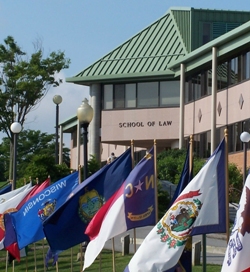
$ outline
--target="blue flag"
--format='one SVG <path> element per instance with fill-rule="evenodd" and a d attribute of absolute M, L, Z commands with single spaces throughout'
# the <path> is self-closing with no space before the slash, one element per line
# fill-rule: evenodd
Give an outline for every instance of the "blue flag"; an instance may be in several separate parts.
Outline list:
<path fill-rule="evenodd" d="M 4 187 L 0 188 L 0 195 L 10 192 L 12 188 L 12 185 L 10 184 L 5 185 Z"/>
<path fill-rule="evenodd" d="M 17 242 L 19 249 L 21 249 L 28 245 L 37 241 L 44 238 L 44 234 L 43 230 L 42 223 L 48 216 L 62 204 L 75 187 L 77 187 L 79 184 L 78 172 L 74 172 L 66 177 L 54 183 L 31 198 L 20 208 L 18 212 L 13 213 L 9 214 L 12 221 L 12 224 L 15 230 Z M 6 235 L 8 230 L 6 227 Z"/>
<path fill-rule="evenodd" d="M 192 170 L 191 172 L 189 168 L 190 168 L 189 164 L 190 164 L 189 152 L 190 146 L 188 146 L 188 147 L 184 164 L 180 179 L 174 194 L 169 206 L 170 208 L 174 202 L 179 195 L 180 195 L 183 190 L 191 180 L 192 178 Z"/>
<path fill-rule="evenodd" d="M 88 236 L 84 233 L 87 226 L 90 221 L 103 204 L 105 202 L 118 190 L 129 174 L 132 170 L 131 153 L 131 149 L 129 148 L 119 157 L 110 164 L 106 165 L 94 174 L 88 178 L 73 191 L 71 196 L 66 200 L 58 210 L 54 213 L 43 223 L 44 227 L 44 232 L 48 242 L 52 250 L 65 250 L 84 241 L 88 241 L 89 240 Z"/>

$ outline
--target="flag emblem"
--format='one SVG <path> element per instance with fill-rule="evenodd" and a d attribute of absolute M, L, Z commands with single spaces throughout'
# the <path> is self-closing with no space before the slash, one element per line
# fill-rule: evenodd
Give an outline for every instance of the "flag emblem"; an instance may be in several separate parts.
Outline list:
<path fill-rule="evenodd" d="M 3 214 L 0 214 L 0 230 L 1 228 L 4 232 L 5 231 L 4 220 L 4 214 L 15 212 L 18 210 L 15 208 L 11 208 L 7 209 Z"/>
<path fill-rule="evenodd" d="M 43 221 L 51 215 L 54 211 L 56 207 L 56 200 L 54 199 L 53 201 L 50 199 L 48 200 L 42 204 L 43 208 L 38 210 L 38 215 L 42 221 Z"/>
<path fill-rule="evenodd" d="M 190 235 L 191 229 L 192 231 L 192 226 L 195 220 L 198 215 L 198 211 L 201 208 L 202 204 L 199 199 L 194 199 L 191 201 L 181 201 L 174 203 L 162 219 L 162 220 L 158 222 L 157 227 L 157 233 L 160 237 L 161 242 L 164 242 L 168 244 L 170 248 L 176 248 L 177 246 L 181 246 L 185 244 Z"/>
<path fill-rule="evenodd" d="M 103 198 L 101 197 L 95 189 L 94 189 L 90 191 L 79 197 L 79 206 L 78 213 L 81 219 L 84 223 L 88 223 L 93 217 L 103 204 L 104 202 Z"/>

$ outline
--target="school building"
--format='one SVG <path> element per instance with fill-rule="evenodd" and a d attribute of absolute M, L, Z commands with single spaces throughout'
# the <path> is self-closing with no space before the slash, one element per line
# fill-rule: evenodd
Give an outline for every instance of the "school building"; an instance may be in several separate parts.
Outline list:
<path fill-rule="evenodd" d="M 194 151 L 201 157 L 209 157 L 211 152 L 215 149 L 223 137 L 226 127 L 228 132 L 229 161 L 234 162 L 241 168 L 243 163 L 243 145 L 240 139 L 240 134 L 244 131 L 250 131 L 250 12 L 244 11 L 214 10 L 178 7 L 169 9 L 163 16 L 94 63 L 66 81 L 75 84 L 89 86 L 89 104 L 94 108 L 94 116 L 89 126 L 88 143 L 88 153 L 105 162 L 112 151 L 118 157 L 130 144 L 133 139 L 138 159 L 156 142 L 158 152 L 164 149 L 175 148 L 185 148 L 192 134 L 194 141 Z M 76 169 L 78 164 L 82 164 L 82 148 L 79 143 L 80 129 L 76 115 L 61 123 L 61 140 L 64 133 L 71 133 L 71 167 Z"/>

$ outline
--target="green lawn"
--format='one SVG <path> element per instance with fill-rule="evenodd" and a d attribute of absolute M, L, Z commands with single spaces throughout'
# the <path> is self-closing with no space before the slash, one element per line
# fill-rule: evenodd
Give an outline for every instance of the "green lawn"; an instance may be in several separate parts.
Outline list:
<path fill-rule="evenodd" d="M 16 260 L 14 263 L 14 270 L 12 265 L 8 265 L 8 269 L 6 271 L 6 251 L 4 250 L 0 251 L 0 271 L 13 272 L 35 272 L 42 272 L 46 271 L 43 260 L 47 252 L 48 248 L 47 244 L 43 244 L 43 242 L 40 242 L 33 244 L 29 246 L 28 256 L 22 258 L 19 264 Z M 115 253 L 114 263 L 113 260 L 113 255 L 111 251 L 107 250 L 103 250 L 101 254 L 98 258 L 89 268 L 84 271 L 89 272 L 96 272 L 100 271 L 105 272 L 122 272 L 128 263 L 132 256 L 133 255 L 123 256 L 119 253 Z M 59 255 L 58 268 L 52 266 L 50 260 L 49 272 L 78 272 L 82 271 L 83 263 L 81 260 L 77 261 L 77 255 L 80 251 L 80 246 L 75 246 L 74 248 L 67 250 L 63 252 Z M 221 266 L 215 265 L 208 265 L 206 271 L 209 272 L 218 272 L 221 270 Z M 202 266 L 193 266 L 193 272 L 203 272 Z M 113 262 L 115 266 L 115 270 L 113 270 Z"/>

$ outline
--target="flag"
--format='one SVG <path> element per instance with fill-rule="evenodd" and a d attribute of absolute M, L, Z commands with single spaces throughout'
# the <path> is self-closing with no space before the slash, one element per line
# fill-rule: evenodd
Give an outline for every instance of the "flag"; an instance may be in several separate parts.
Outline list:
<path fill-rule="evenodd" d="M 248 174 L 242 193 L 234 224 L 228 243 L 221 271 L 226 272 L 236 271 L 241 272 L 246 271 L 250 271 L 249 245 L 250 241 L 250 174 Z"/>
<path fill-rule="evenodd" d="M 185 160 L 180 179 L 172 199 L 170 203 L 169 208 L 171 207 L 177 198 L 192 179 L 192 169 L 190 172 L 190 143 L 187 150 L 187 151 Z M 177 265 L 175 266 L 179 267 L 178 266 L 182 267 L 185 272 L 191 272 L 192 270 L 192 238 L 190 237 L 187 241 L 185 247 L 179 260 Z M 170 272 L 173 270 L 172 269 L 166 271 L 166 272 Z"/>
<path fill-rule="evenodd" d="M 0 205 L 6 201 L 13 197 L 21 192 L 22 192 L 30 188 L 33 185 L 30 183 L 14 190 L 8 192 L 4 194 L 1 194 L 0 197 Z"/>
<path fill-rule="evenodd" d="M 18 205 L 22 200 L 32 189 L 31 183 L 27 185 L 12 191 L 18 191 L 18 193 L 16 194 L 12 194 L 13 196 L 9 198 L 6 198 L 3 196 L 10 195 L 11 192 L 1 195 L 2 199 L 2 201 L 0 205 L 0 249 L 3 249 L 4 247 L 3 243 L 5 235 L 4 218 L 4 216 L 6 213 L 13 212 L 17 211 L 17 207 Z"/>
<path fill-rule="evenodd" d="M 99 209 L 118 189 L 125 180 L 132 169 L 131 152 L 130 148 L 110 164 L 104 166 L 98 171 L 88 178 L 75 189 L 72 194 L 63 205 L 44 222 L 44 231 L 48 242 L 52 250 L 65 250 L 75 245 L 89 240 L 88 236 L 84 233 L 87 225 Z"/>
<path fill-rule="evenodd" d="M 10 192 L 12 188 L 12 184 L 8 184 L 6 185 L 0 189 L 0 195 Z"/>
<path fill-rule="evenodd" d="M 14 228 L 12 224 L 12 221 L 9 213 L 5 213 L 4 218 L 4 224 L 7 231 L 5 234 L 4 244 L 4 248 L 9 252 L 9 255 L 11 255 L 13 260 L 16 259 L 20 262 L 20 251 L 18 247 L 17 242 L 16 234 Z M 34 196 L 46 188 L 50 185 L 50 178 L 47 178 L 42 184 L 33 186 L 33 189 L 24 197 L 22 201 L 18 204 L 17 209 L 18 210 L 32 197 Z"/>
<path fill-rule="evenodd" d="M 54 183 L 29 199 L 17 212 L 9 214 L 9 217 L 12 223 L 7 225 L 6 226 L 6 237 L 9 231 L 13 231 L 13 229 L 11 230 L 7 227 L 12 225 L 16 234 L 16 237 L 19 250 L 30 244 L 35 242 L 44 238 L 44 234 L 43 230 L 42 223 L 49 215 L 61 205 L 72 191 L 79 183 L 78 176 L 78 172 L 75 172 L 67 176 Z"/>
<path fill-rule="evenodd" d="M 57 251 L 55 252 L 52 251 L 51 248 L 49 248 L 45 257 L 45 265 L 48 271 L 49 261 L 51 259 L 53 260 L 52 265 L 54 266 L 58 260 L 58 255 L 59 253 Z"/>
<path fill-rule="evenodd" d="M 91 240 L 87 247 L 84 257 L 84 266 L 83 270 L 92 264 L 104 246 L 106 241 L 130 229 L 144 226 L 153 225 L 155 224 L 155 200 L 154 167 L 154 148 L 152 148 L 137 165 L 136 165 L 120 188 L 101 208 L 95 215 L 84 232 L 89 236 Z"/>
<path fill-rule="evenodd" d="M 186 242 L 191 235 L 196 234 L 201 234 L 215 232 L 226 232 L 225 193 L 225 183 L 226 177 L 225 172 L 226 168 L 225 163 L 225 138 L 216 150 L 199 172 L 190 182 L 185 188 L 166 213 L 146 237 L 137 251 L 124 271 L 164 271 L 173 268 L 179 260 L 184 249 Z"/>
<path fill-rule="evenodd" d="M 25 197 L 19 204 L 17 208 L 18 211 L 23 205 L 25 203 L 32 197 L 43 190 L 43 189 L 47 188 L 50 184 L 50 178 L 47 178 L 44 182 L 40 184 L 36 184 L 33 188 Z"/>
<path fill-rule="evenodd" d="M 189 144 L 187 151 L 185 160 L 184 164 L 180 178 L 179 182 L 176 189 L 169 206 L 170 208 L 174 202 L 179 195 L 180 195 L 183 190 L 191 180 L 192 178 L 192 174 L 190 170 L 190 156 L 189 154 L 190 146 Z"/>

